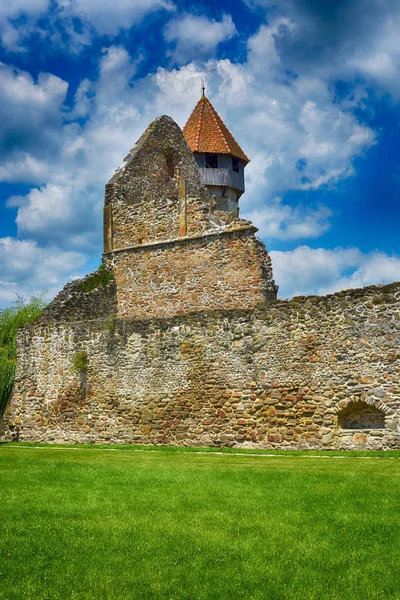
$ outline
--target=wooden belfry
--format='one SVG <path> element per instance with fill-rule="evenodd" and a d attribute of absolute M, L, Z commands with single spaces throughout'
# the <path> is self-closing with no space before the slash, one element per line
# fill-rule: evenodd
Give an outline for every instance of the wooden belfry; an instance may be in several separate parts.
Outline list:
<path fill-rule="evenodd" d="M 244 170 L 249 161 L 249 159 L 234 138 L 206 96 L 204 90 L 204 85 L 202 81 L 202 96 L 196 105 L 183 129 L 183 133 L 199 167 L 201 183 L 207 186 L 211 196 L 215 196 L 216 204 L 216 210 L 231 213 L 238 208 L 238 202 L 245 189 L 244 176 Z"/>

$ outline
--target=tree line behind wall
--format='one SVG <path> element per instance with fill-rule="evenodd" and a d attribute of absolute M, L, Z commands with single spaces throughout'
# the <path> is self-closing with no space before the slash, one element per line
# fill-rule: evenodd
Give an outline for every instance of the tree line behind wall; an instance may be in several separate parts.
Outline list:
<path fill-rule="evenodd" d="M 20 298 L 9 307 L 0 311 L 0 416 L 2 415 L 11 393 L 14 382 L 16 363 L 16 344 L 15 339 L 17 330 L 24 325 L 33 321 L 38 317 L 47 303 L 42 293 L 41 295 L 34 297 L 28 302 Z"/>

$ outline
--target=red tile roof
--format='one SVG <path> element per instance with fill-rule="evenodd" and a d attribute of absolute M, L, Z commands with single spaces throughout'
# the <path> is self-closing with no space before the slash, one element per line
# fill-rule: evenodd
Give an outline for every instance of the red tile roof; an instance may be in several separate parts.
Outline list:
<path fill-rule="evenodd" d="M 249 159 L 243 151 L 217 113 L 209 100 L 204 95 L 196 105 L 183 129 L 183 133 L 190 148 L 193 152 L 202 152 L 224 154 L 231 154 L 236 157 L 241 159 L 248 163 Z"/>

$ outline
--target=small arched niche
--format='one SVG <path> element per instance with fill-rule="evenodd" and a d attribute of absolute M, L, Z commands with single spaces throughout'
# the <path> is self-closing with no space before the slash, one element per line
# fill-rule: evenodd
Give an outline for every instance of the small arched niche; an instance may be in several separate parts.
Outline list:
<path fill-rule="evenodd" d="M 363 402 L 351 402 L 338 414 L 339 426 L 343 429 L 349 430 L 356 429 L 385 429 L 385 416 L 384 412 L 375 407 Z"/>

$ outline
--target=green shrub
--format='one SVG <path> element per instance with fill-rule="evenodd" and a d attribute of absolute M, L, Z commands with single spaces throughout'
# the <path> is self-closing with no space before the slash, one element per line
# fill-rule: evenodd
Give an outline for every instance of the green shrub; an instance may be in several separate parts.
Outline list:
<path fill-rule="evenodd" d="M 6 404 L 10 396 L 14 382 L 16 359 L 16 343 L 15 339 L 17 330 L 24 325 L 33 321 L 38 317 L 47 303 L 42 294 L 27 302 L 20 298 L 9 307 L 0 311 L 0 415 L 3 414 Z"/>
<path fill-rule="evenodd" d="M 73 366 L 75 370 L 80 371 L 86 371 L 88 368 L 88 357 L 86 352 L 84 351 L 79 351 L 74 354 L 72 361 Z"/>
<path fill-rule="evenodd" d="M 98 288 L 107 286 L 112 279 L 114 279 L 114 275 L 112 271 L 108 271 L 103 265 L 100 266 L 97 272 L 87 277 L 80 285 L 80 289 L 84 292 L 88 292 Z"/>

